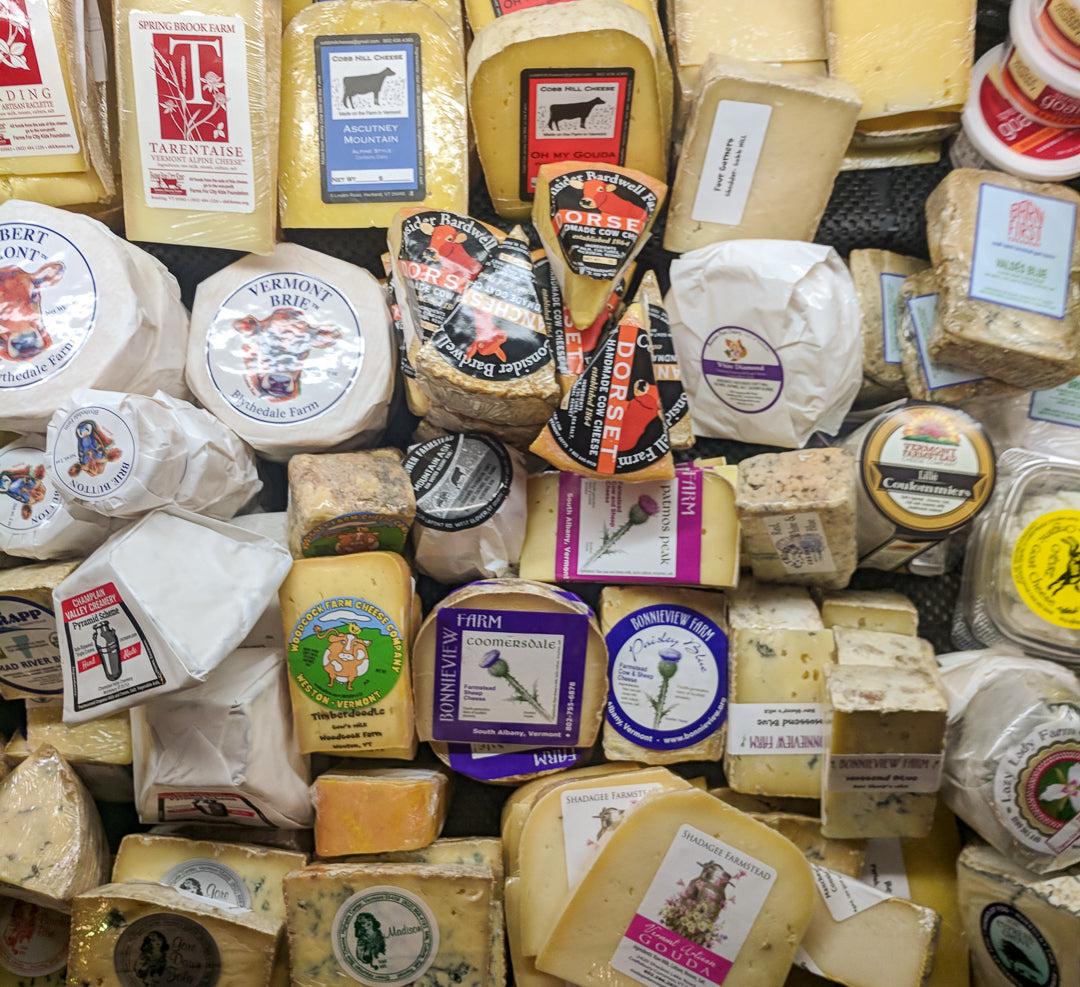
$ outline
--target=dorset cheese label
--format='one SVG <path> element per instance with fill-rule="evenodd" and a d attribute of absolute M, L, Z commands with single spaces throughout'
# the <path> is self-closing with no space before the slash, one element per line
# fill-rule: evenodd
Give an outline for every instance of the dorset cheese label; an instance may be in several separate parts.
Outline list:
<path fill-rule="evenodd" d="M 344 597 L 323 601 L 307 610 L 296 623 L 287 643 L 287 653 L 290 673 L 302 693 L 315 702 L 332 710 L 358 710 L 374 706 L 387 697 L 399 679 L 404 665 L 405 650 L 400 630 L 383 610 L 363 599 Z"/>
<path fill-rule="evenodd" d="M 421 978 L 432 965 L 439 951 L 439 927 L 431 910 L 420 897 L 402 888 L 390 886 L 375 886 L 356 893 L 342 904 L 336 914 L 332 928 L 332 947 L 341 969 L 353 979 L 370 987 L 403 987 Z"/>
<path fill-rule="evenodd" d="M 213 936 L 199 923 L 183 915 L 164 912 L 141 917 L 129 925 L 117 939 L 113 955 L 114 970 L 120 987 L 145 987 L 149 983 L 182 982 L 190 987 L 216 987 L 221 973 L 221 956 Z"/>

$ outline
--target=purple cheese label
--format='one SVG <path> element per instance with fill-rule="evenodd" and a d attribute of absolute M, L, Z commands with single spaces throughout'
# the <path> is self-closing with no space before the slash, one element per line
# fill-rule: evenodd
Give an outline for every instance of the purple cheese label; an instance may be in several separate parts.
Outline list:
<path fill-rule="evenodd" d="M 700 582 L 703 491 L 703 471 L 693 467 L 679 468 L 674 479 L 638 483 L 584 478 L 576 474 L 562 473 L 559 480 L 558 543 L 556 551 L 556 578 L 560 581 L 647 583 L 696 584 Z"/>
<path fill-rule="evenodd" d="M 448 751 L 450 765 L 453 770 L 479 781 L 492 782 L 544 772 L 571 768 L 589 753 L 590 748 L 544 748 L 524 749 L 492 744 L 469 745 L 465 744 L 449 744 Z"/>
<path fill-rule="evenodd" d="M 722 402 L 737 411 L 748 414 L 760 413 L 772 407 L 780 397 L 784 384 L 783 366 L 779 355 L 766 340 L 753 331 L 737 326 L 726 326 L 714 330 L 707 339 L 702 350 L 701 361 L 702 372 L 709 387 Z"/>
<path fill-rule="evenodd" d="M 588 627 L 587 615 L 443 608 L 438 612 L 433 739 L 452 742 L 564 747 L 573 746 L 578 738 L 585 673 Z"/>

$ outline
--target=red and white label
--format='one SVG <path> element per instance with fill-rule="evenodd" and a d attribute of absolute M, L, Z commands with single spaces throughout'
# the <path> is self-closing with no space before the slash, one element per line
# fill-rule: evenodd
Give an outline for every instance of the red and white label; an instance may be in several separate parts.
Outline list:
<path fill-rule="evenodd" d="M 161 15 L 136 10 L 129 13 L 132 65 L 145 199 L 150 207 L 247 213 L 254 210 L 255 198 L 245 22 L 241 17 L 221 17 L 196 14 Z"/>
<path fill-rule="evenodd" d="M 70 923 L 69 916 L 31 903 L 9 898 L 0 898 L 0 974 L 6 970 L 23 977 L 43 977 L 62 969 L 67 964 Z"/>
<path fill-rule="evenodd" d="M 229 791 L 213 790 L 182 790 L 184 791 L 159 792 L 157 796 L 159 822 L 190 820 L 210 823 L 225 822 L 256 826 L 269 826 L 270 822 L 260 807 L 248 798 Z"/>
<path fill-rule="evenodd" d="M 1047 126 L 1032 120 L 1017 110 L 1000 91 L 1000 71 L 995 64 L 987 73 L 980 87 L 979 96 L 980 109 L 986 123 L 1001 142 L 1011 150 L 1030 158 L 1053 161 L 1071 158 L 1080 155 L 1080 131 Z"/>
<path fill-rule="evenodd" d="M 80 153 L 80 143 L 68 99 L 47 0 L 0 0 L 0 158 L 76 154 Z"/>

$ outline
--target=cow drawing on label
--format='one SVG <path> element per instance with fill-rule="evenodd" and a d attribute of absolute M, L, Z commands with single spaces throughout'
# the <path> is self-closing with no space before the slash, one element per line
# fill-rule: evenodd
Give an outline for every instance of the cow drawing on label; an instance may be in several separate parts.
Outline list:
<path fill-rule="evenodd" d="M 508 332 L 496 325 L 491 314 L 483 310 L 473 309 L 475 333 L 475 338 L 466 351 L 466 358 L 471 359 L 478 354 L 482 356 L 495 355 L 501 362 L 506 363 L 507 357 L 502 347 L 508 338 Z"/>
<path fill-rule="evenodd" d="M 293 308 L 278 308 L 261 320 L 250 315 L 234 320 L 233 327 L 245 340 L 241 350 L 241 358 L 245 369 L 244 380 L 253 395 L 274 402 L 293 400 L 300 395 L 302 371 L 312 349 L 327 349 L 342 337 L 340 328 L 332 325 L 312 325 L 303 311 Z"/>
<path fill-rule="evenodd" d="M 34 506 L 42 502 L 45 498 L 47 491 L 46 485 L 42 481 L 45 475 L 45 467 L 40 464 L 33 468 L 21 465 L 7 470 L 0 471 L 0 493 L 9 497 L 21 504 L 20 513 L 23 520 L 30 520 L 33 514 Z"/>
<path fill-rule="evenodd" d="M 61 262 L 49 262 L 32 273 L 16 266 L 0 268 L 0 356 L 8 360 L 19 361 L 35 359 L 51 346 L 51 339 L 42 318 L 40 291 L 43 287 L 57 285 L 63 277 L 66 266 Z"/>
<path fill-rule="evenodd" d="M 717 926 L 721 913 L 728 903 L 729 886 L 745 874 L 743 872 L 733 875 L 724 870 L 716 860 L 696 863 L 701 872 L 687 883 L 681 880 L 676 883 L 682 889 L 668 898 L 658 914 L 662 925 L 686 939 L 704 948 L 709 948 L 724 937 Z"/>
<path fill-rule="evenodd" d="M 359 629 L 346 629 L 346 633 L 332 633 L 327 639 L 327 645 L 322 658 L 322 664 L 328 678 L 328 686 L 340 682 L 351 690 L 356 680 L 363 677 L 369 669 L 368 647 L 367 642 L 356 636 Z M 316 625 L 313 632 L 318 635 L 322 633 L 322 629 Z"/>
<path fill-rule="evenodd" d="M 107 619 L 93 625 L 93 642 L 102 665 L 106 678 L 110 681 L 115 681 L 120 678 L 122 657 L 118 636 Z"/>
<path fill-rule="evenodd" d="M 384 67 L 379 72 L 353 76 L 343 77 L 342 104 L 345 109 L 354 109 L 356 97 L 366 95 L 371 95 L 375 106 L 379 106 L 379 96 L 386 78 L 395 74 L 389 67 Z"/>
<path fill-rule="evenodd" d="M 334 548 L 336 554 L 343 555 L 378 550 L 380 546 L 379 537 L 374 532 L 360 531 L 356 532 L 345 532 L 338 536 Z"/>
<path fill-rule="evenodd" d="M 571 178 L 568 183 L 571 188 L 581 191 L 579 205 L 584 210 L 596 210 L 604 214 L 629 220 L 635 224 L 632 228 L 637 232 L 643 230 L 648 218 L 648 213 L 646 209 L 619 195 L 616 184 L 597 179 L 587 179 Z"/>
<path fill-rule="evenodd" d="M 469 281 L 474 280 L 483 267 L 463 245 L 469 238 L 465 232 L 455 230 L 452 226 L 443 224 L 437 225 L 423 220 L 417 227 L 430 238 L 429 244 L 423 251 L 424 260 L 429 263 L 439 263 L 442 268 L 460 273 Z"/>
<path fill-rule="evenodd" d="M 91 419 L 78 422 L 75 429 L 76 439 L 76 461 L 68 469 L 69 476 L 76 477 L 82 472 L 94 477 L 102 475 L 105 471 L 109 462 L 113 462 L 121 458 L 123 452 L 114 445 L 112 438 Z"/>
<path fill-rule="evenodd" d="M 561 132 L 561 123 L 577 119 L 579 129 L 584 129 L 589 116 L 596 107 L 605 105 L 606 101 L 598 97 L 585 101 L 550 104 L 547 125 L 549 129 Z"/>

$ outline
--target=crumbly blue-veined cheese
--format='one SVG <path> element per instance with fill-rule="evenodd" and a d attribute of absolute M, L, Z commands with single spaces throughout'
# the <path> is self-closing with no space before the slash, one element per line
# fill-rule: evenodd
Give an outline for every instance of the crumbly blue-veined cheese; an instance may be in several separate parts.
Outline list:
<path fill-rule="evenodd" d="M 840 839 L 822 836 L 819 817 L 788 811 L 748 811 L 749 815 L 782 835 L 796 845 L 811 864 L 822 866 L 858 881 L 862 873 L 868 846 L 867 841 L 860 839 Z"/>
<path fill-rule="evenodd" d="M 5 895 L 67 912 L 74 896 L 103 882 L 108 870 L 108 846 L 100 816 L 86 789 L 65 760 L 51 747 L 45 746 L 33 752 L 0 783 L 0 832 L 4 832 L 4 852 L 0 857 L 0 887 Z"/>

